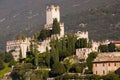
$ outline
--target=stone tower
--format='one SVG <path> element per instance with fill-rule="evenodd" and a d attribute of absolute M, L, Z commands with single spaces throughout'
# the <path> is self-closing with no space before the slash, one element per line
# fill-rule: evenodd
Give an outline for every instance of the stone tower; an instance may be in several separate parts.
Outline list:
<path fill-rule="evenodd" d="M 52 6 L 47 6 L 46 9 L 46 24 L 44 26 L 45 30 L 46 29 L 52 30 L 53 19 L 54 21 L 55 17 L 60 24 L 60 37 L 63 37 L 64 35 L 64 23 L 60 22 L 60 7 L 58 6 L 50 5 Z"/>
<path fill-rule="evenodd" d="M 48 5 L 46 8 L 46 24 L 52 24 L 54 19 L 56 18 L 58 21 L 59 23 L 60 21 L 60 8 L 61 7 L 52 5 L 49 7 Z"/>

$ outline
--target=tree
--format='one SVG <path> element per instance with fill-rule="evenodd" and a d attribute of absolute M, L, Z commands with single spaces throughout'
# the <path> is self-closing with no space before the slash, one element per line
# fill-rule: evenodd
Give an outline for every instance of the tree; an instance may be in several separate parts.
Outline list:
<path fill-rule="evenodd" d="M 30 63 L 25 64 L 27 63 L 22 64 L 24 63 L 20 64 L 22 63 L 18 64 L 16 64 L 13 69 L 11 73 L 12 80 L 25 80 L 26 77 L 26 73 L 30 71 L 32 70 L 30 69 L 34 69 L 34 66 Z"/>
<path fill-rule="evenodd" d="M 45 40 L 46 38 L 51 36 L 51 34 L 50 30 L 44 29 L 43 29 L 40 31 L 40 35 L 38 37 L 39 40 Z"/>
<path fill-rule="evenodd" d="M 102 77 L 103 80 L 120 80 L 119 75 L 116 74 L 112 72 L 110 72 L 110 73 Z"/>
<path fill-rule="evenodd" d="M 18 34 L 16 38 L 18 40 L 25 40 L 26 39 L 26 35 L 24 35 Z"/>
<path fill-rule="evenodd" d="M 87 47 L 87 39 L 85 38 L 81 38 L 77 40 L 76 43 L 76 48 L 83 48 Z"/>
<path fill-rule="evenodd" d="M 110 43 L 109 45 L 108 43 L 108 48 L 109 52 L 114 52 L 116 47 L 114 43 Z"/>
<path fill-rule="evenodd" d="M 50 55 L 51 54 L 50 62 L 50 66 L 53 67 L 53 63 L 54 64 L 59 62 L 59 55 L 58 50 L 53 47 L 52 47 L 51 51 Z"/>
<path fill-rule="evenodd" d="M 56 18 L 53 20 L 52 33 L 53 34 L 60 34 L 60 27 L 59 23 Z"/>
<path fill-rule="evenodd" d="M 10 60 L 14 60 L 14 59 L 11 53 L 6 53 L 5 56 L 5 60 L 3 60 L 7 63 L 12 61 Z"/>
<path fill-rule="evenodd" d="M 117 49 L 115 50 L 120 52 L 120 46 L 117 46 L 116 48 Z"/>
<path fill-rule="evenodd" d="M 71 72 L 78 73 L 82 73 L 85 66 L 85 64 L 81 64 L 77 63 L 75 64 L 73 64 L 69 71 Z"/>
<path fill-rule="evenodd" d="M 102 52 L 108 52 L 109 50 L 108 51 L 108 46 L 106 45 L 100 45 L 99 47 L 99 51 Z"/>
<path fill-rule="evenodd" d="M 63 64 L 59 62 L 54 64 L 51 72 L 52 72 L 52 74 L 56 76 L 59 75 L 64 74 L 62 73 L 66 72 L 66 70 Z M 59 69 L 58 70 L 58 68 L 59 68 Z"/>
<path fill-rule="evenodd" d="M 3 61 L 1 59 L 0 61 L 0 69 L 1 71 L 4 67 Z"/>
<path fill-rule="evenodd" d="M 3 65 L 5 57 L 4 53 L 0 51 L 0 70 L 4 68 L 4 63 Z"/>
<path fill-rule="evenodd" d="M 71 55 L 73 55 L 75 51 L 75 44 L 77 40 L 77 37 L 76 36 L 72 34 L 68 34 L 67 37 L 66 42 L 67 42 L 66 46 L 67 44 L 67 49 L 70 54 L 71 52 Z"/>
<path fill-rule="evenodd" d="M 50 53 L 46 53 L 45 58 L 45 60 L 46 66 L 50 67 Z"/>
<path fill-rule="evenodd" d="M 97 57 L 98 53 L 96 52 L 90 52 L 92 53 L 88 54 L 88 57 L 86 61 L 87 61 L 87 64 L 89 71 L 93 72 L 92 71 L 92 66 L 93 68 L 92 61 Z"/>
<path fill-rule="evenodd" d="M 4 61 L 5 58 L 5 54 L 4 53 L 0 51 L 0 60 Z"/>

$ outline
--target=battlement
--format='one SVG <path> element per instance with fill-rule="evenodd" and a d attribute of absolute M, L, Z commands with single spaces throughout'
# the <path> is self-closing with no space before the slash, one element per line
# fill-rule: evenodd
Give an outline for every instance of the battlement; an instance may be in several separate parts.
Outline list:
<path fill-rule="evenodd" d="M 56 18 L 59 23 L 60 21 L 60 7 L 58 6 L 50 5 L 52 6 L 47 6 L 46 9 L 46 24 L 52 24 L 54 19 Z"/>
<path fill-rule="evenodd" d="M 87 59 L 89 53 L 93 51 L 92 50 L 91 48 L 79 48 L 81 49 L 76 49 L 76 55 L 80 60 L 81 58 L 84 59 L 82 58 Z"/>
<path fill-rule="evenodd" d="M 60 24 L 60 27 L 64 27 L 64 23 L 62 21 Z"/>
<path fill-rule="evenodd" d="M 15 45 L 20 44 L 25 42 L 29 42 L 31 39 L 32 38 L 27 38 L 24 40 L 17 40 L 7 41 L 6 44 L 7 46 L 11 45 Z"/>
<path fill-rule="evenodd" d="M 88 35 L 88 31 L 82 32 L 83 31 L 79 31 L 76 33 L 75 34 L 77 37 L 77 39 L 84 38 L 86 38 L 88 42 L 89 40 Z"/>
<path fill-rule="evenodd" d="M 83 31 L 79 31 L 75 34 L 82 35 L 88 35 L 88 31 L 82 32 Z"/>
<path fill-rule="evenodd" d="M 47 6 L 46 9 L 46 11 L 52 11 L 50 10 L 59 11 L 60 9 L 60 7 L 58 6 L 50 5 L 52 6 Z"/>

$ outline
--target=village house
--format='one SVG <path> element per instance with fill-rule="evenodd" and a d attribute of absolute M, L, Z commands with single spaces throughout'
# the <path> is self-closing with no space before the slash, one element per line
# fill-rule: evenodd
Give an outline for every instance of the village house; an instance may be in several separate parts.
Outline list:
<path fill-rule="evenodd" d="M 120 52 L 113 52 L 111 53 L 99 53 L 97 57 L 93 62 L 93 74 L 100 75 L 105 75 L 112 71 L 113 72 L 115 72 L 119 67 L 120 69 Z"/>

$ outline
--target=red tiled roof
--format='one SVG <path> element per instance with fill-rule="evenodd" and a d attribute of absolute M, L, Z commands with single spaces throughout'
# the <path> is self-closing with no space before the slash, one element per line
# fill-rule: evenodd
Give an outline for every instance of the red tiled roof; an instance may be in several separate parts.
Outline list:
<path fill-rule="evenodd" d="M 117 41 L 112 41 L 112 43 L 119 44 L 120 44 L 120 39 L 119 41 L 115 40 Z"/>
<path fill-rule="evenodd" d="M 98 62 L 115 62 L 120 61 L 120 52 L 116 53 L 102 53 L 98 54 L 98 55 L 96 59 L 94 59 L 93 63 Z"/>

